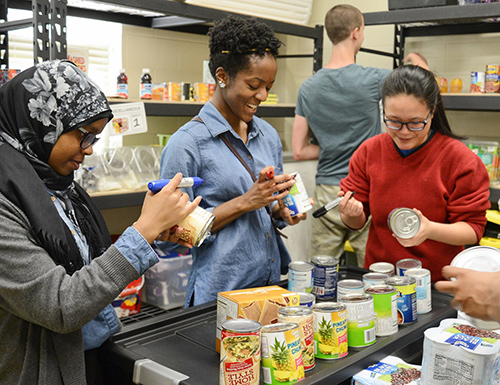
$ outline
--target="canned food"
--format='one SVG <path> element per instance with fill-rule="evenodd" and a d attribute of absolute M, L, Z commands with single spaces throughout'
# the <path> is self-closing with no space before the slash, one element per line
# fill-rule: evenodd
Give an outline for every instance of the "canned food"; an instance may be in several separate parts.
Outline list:
<path fill-rule="evenodd" d="M 365 290 L 369 287 L 375 285 L 384 284 L 386 279 L 390 277 L 389 276 L 388 274 L 369 272 L 371 273 L 366 273 L 362 276 L 364 284 Z"/>
<path fill-rule="evenodd" d="M 470 92 L 473 93 L 484 93 L 485 91 L 485 72 L 471 72 L 471 77 Z"/>
<path fill-rule="evenodd" d="M 373 297 L 369 294 L 353 294 L 342 296 L 338 301 L 346 305 L 347 315 L 347 322 L 348 344 L 349 347 L 359 348 L 371 345 L 376 342 L 374 303 Z"/>
<path fill-rule="evenodd" d="M 360 280 L 350 279 L 344 279 L 346 280 L 342 280 L 338 281 L 337 288 L 337 297 L 339 298 L 346 295 L 353 294 L 364 294 L 364 282 Z"/>
<path fill-rule="evenodd" d="M 393 286 L 382 284 L 371 286 L 364 291 L 373 296 L 375 319 L 375 332 L 376 336 L 386 336 L 394 334 L 398 331 L 397 295 L 396 290 Z"/>
<path fill-rule="evenodd" d="M 299 292 L 297 294 L 299 295 L 300 301 L 300 306 L 312 307 L 316 302 L 316 296 L 313 294 L 311 293 Z"/>
<path fill-rule="evenodd" d="M 200 246 L 209 235 L 215 218 L 210 212 L 198 206 L 188 216 L 178 223 L 178 226 L 183 228 L 180 238 L 196 247 Z"/>
<path fill-rule="evenodd" d="M 278 310 L 278 322 L 283 323 L 296 323 L 299 325 L 299 329 L 302 351 L 302 356 L 304 368 L 307 372 L 315 367 L 314 342 L 314 322 L 312 309 L 305 307 L 283 307 Z"/>
<path fill-rule="evenodd" d="M 304 184 L 300 175 L 298 172 L 293 172 L 295 173 L 290 174 L 295 181 L 295 184 L 291 188 L 287 196 L 283 200 L 284 205 L 289 209 L 292 217 L 297 215 L 297 214 L 306 212 L 313 208 L 311 203 Z"/>
<path fill-rule="evenodd" d="M 332 299 L 336 297 L 337 293 L 337 287 L 339 264 L 339 259 L 332 256 L 321 255 L 313 257 L 312 262 L 314 266 L 313 293 L 319 299 Z"/>
<path fill-rule="evenodd" d="M 405 275 L 414 278 L 416 282 L 417 311 L 418 314 L 422 314 L 430 312 L 432 310 L 431 287 L 431 274 L 428 269 L 420 268 L 416 268 L 414 269 L 409 269 L 404 272 Z"/>
<path fill-rule="evenodd" d="M 397 302 L 398 308 L 398 323 L 404 325 L 413 323 L 417 321 L 418 314 L 417 312 L 416 289 L 416 282 L 414 278 L 406 276 L 403 277 L 399 276 L 395 276 L 386 280 L 386 284 L 394 286 L 397 291 L 398 298 Z"/>
<path fill-rule="evenodd" d="M 264 384 L 270 384 L 274 385 L 281 384 L 293 384 L 301 380 L 305 377 L 302 354 L 299 326 L 297 323 L 277 323 L 261 327 L 261 334 L 262 371 Z"/>
<path fill-rule="evenodd" d="M 486 66 L 485 79 L 485 93 L 498 93 L 500 88 L 500 66 L 497 64 L 491 64 Z"/>
<path fill-rule="evenodd" d="M 221 327 L 220 379 L 220 385 L 231 385 L 235 383 L 236 378 L 246 384 L 255 385 L 259 385 L 260 381 L 260 333 L 261 325 L 259 322 L 247 319 L 232 319 L 224 322 Z"/>
<path fill-rule="evenodd" d="M 312 308 L 314 317 L 314 329 L 315 357 L 328 360 L 342 358 L 348 354 L 347 333 L 347 319 L 346 308 L 344 304 L 333 302 L 325 302 L 314 305 Z"/>
<path fill-rule="evenodd" d="M 313 287 L 314 265 L 308 262 L 298 261 L 296 262 L 291 262 L 289 265 L 289 271 L 288 290 L 294 292 L 303 292 L 312 293 Z"/>
<path fill-rule="evenodd" d="M 389 275 L 389 277 L 394 276 L 395 268 L 393 264 L 386 262 L 378 262 L 374 263 L 369 266 L 369 271 L 377 273 L 381 273 Z"/>
<path fill-rule="evenodd" d="M 388 225 L 395 235 L 400 238 L 407 239 L 414 237 L 418 232 L 420 228 L 420 219 L 415 211 L 408 208 L 397 208 L 392 210 L 388 217 Z"/>
<path fill-rule="evenodd" d="M 397 262 L 396 265 L 396 271 L 398 276 L 405 276 L 404 272 L 409 269 L 415 269 L 422 268 L 422 262 L 419 260 L 411 258 L 406 258 L 408 259 L 403 259 Z"/>
<path fill-rule="evenodd" d="M 182 82 L 181 85 L 182 88 L 181 101 L 193 101 L 192 84 L 190 83 Z"/>

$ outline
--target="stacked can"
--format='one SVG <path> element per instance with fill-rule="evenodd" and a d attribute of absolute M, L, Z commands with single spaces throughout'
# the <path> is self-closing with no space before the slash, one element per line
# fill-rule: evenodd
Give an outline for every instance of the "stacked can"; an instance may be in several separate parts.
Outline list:
<path fill-rule="evenodd" d="M 485 91 L 485 72 L 471 72 L 471 77 L 470 92 L 473 93 L 484 93 Z"/>
<path fill-rule="evenodd" d="M 364 282 L 360 280 L 352 279 L 339 280 L 337 286 L 337 300 L 343 296 L 353 294 L 364 294 Z"/>
<path fill-rule="evenodd" d="M 362 276 L 365 290 L 370 286 L 384 284 L 386 279 L 389 278 L 389 275 L 381 273 L 377 273 L 369 272 L 370 273 L 366 273 Z"/>
<path fill-rule="evenodd" d="M 370 265 L 369 268 L 370 271 L 375 273 L 379 273 L 386 274 L 390 277 L 395 275 L 395 268 L 393 264 L 386 262 L 377 262 Z"/>
<path fill-rule="evenodd" d="M 420 228 L 420 218 L 416 212 L 408 208 L 397 208 L 392 210 L 388 217 L 388 226 L 398 238 L 409 239 L 415 236 L 418 232 Z"/>
<path fill-rule="evenodd" d="M 302 292 L 311 293 L 313 288 L 314 265 L 308 262 L 297 261 L 289 263 L 289 269 L 288 290 L 294 292 Z"/>
<path fill-rule="evenodd" d="M 397 297 L 396 289 L 392 286 L 383 284 L 381 285 L 373 285 L 365 289 L 365 293 L 372 295 L 374 303 L 375 323 L 375 332 L 376 336 L 386 336 L 394 334 L 398 331 L 398 320 Z"/>
<path fill-rule="evenodd" d="M 347 320 L 346 307 L 342 304 L 334 302 L 324 302 L 316 304 L 312 307 L 314 318 L 314 332 L 315 354 L 316 358 L 331 360 L 341 358 L 348 354 Z"/>
<path fill-rule="evenodd" d="M 260 333 L 261 325 L 259 322 L 247 319 L 232 319 L 226 321 L 222 324 L 221 337 L 220 368 L 220 385 L 229 385 L 234 384 L 234 379 L 236 378 L 246 384 L 253 385 L 260 385 Z"/>
<path fill-rule="evenodd" d="M 409 258 L 405 259 L 403 259 L 397 262 L 396 265 L 396 271 L 398 276 L 404 276 L 405 271 L 411 269 L 417 269 L 422 268 L 422 264 L 420 260 Z"/>
<path fill-rule="evenodd" d="M 395 276 L 386 280 L 386 284 L 389 285 L 394 286 L 397 291 L 398 297 L 397 303 L 398 307 L 398 323 L 402 325 L 412 324 L 417 321 L 418 314 L 417 312 L 416 289 L 416 282 L 414 278 L 406 276 L 403 277 L 399 276 Z"/>
<path fill-rule="evenodd" d="M 410 269 L 405 271 L 405 275 L 414 278 L 416 283 L 417 310 L 418 314 L 422 314 L 430 312 L 432 309 L 431 284 L 431 274 L 428 269 L 420 268 L 416 268 L 414 269 Z"/>
<path fill-rule="evenodd" d="M 340 297 L 339 302 L 346 306 L 347 314 L 347 323 L 348 345 L 349 347 L 360 348 L 371 345 L 376 342 L 375 327 L 374 301 L 372 295 L 363 293 L 365 294 L 351 294 Z"/>
<path fill-rule="evenodd" d="M 300 306 L 311 307 L 316 303 L 316 299 L 315 295 L 311 293 L 301 292 L 297 292 L 295 293 L 299 294 L 300 300 Z"/>
<path fill-rule="evenodd" d="M 319 299 L 323 300 L 334 299 L 337 294 L 337 287 L 339 264 L 339 260 L 332 256 L 321 255 L 313 257 L 312 262 L 314 266 L 313 289 L 313 294 Z"/>
<path fill-rule="evenodd" d="M 498 93 L 500 89 L 500 65 L 496 64 L 490 64 L 486 66 L 485 81 L 485 93 Z"/>
<path fill-rule="evenodd" d="M 262 372 L 264 384 L 276 385 L 285 383 L 289 384 L 293 384 L 305 378 L 300 337 L 299 326 L 297 323 L 278 323 L 274 324 L 262 326 L 261 334 Z"/>
<path fill-rule="evenodd" d="M 278 314 L 278 322 L 285 323 L 297 323 L 299 326 L 299 330 L 301 342 L 303 364 L 306 371 L 313 369 L 315 366 L 314 343 L 314 321 L 312 308 L 298 306 L 300 307 L 284 307 L 279 309 Z"/>

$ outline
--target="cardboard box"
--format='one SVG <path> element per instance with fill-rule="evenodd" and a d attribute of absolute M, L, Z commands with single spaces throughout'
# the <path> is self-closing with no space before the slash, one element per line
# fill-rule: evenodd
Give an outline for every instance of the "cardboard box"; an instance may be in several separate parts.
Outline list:
<path fill-rule="evenodd" d="M 218 293 L 217 306 L 216 350 L 220 353 L 220 341 L 222 324 L 227 320 L 240 318 L 251 319 L 260 322 L 263 326 L 277 322 L 278 309 L 282 307 L 300 305 L 300 299 L 299 295 L 278 286 L 268 286 L 266 287 L 252 288 Z"/>

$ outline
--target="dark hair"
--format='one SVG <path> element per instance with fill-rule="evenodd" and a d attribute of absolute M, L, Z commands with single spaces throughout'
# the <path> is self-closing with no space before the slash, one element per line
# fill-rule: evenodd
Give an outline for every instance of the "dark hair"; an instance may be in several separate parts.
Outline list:
<path fill-rule="evenodd" d="M 275 35 L 271 27 L 259 21 L 255 18 L 242 18 L 230 16 L 223 19 L 216 21 L 213 27 L 211 27 L 208 33 L 210 54 L 209 67 L 211 75 L 216 79 L 216 72 L 217 68 L 221 67 L 227 72 L 230 77 L 234 77 L 238 72 L 244 69 L 249 68 L 251 56 L 256 56 L 263 57 L 269 54 L 276 58 L 278 54 L 278 50 L 282 43 Z"/>
<path fill-rule="evenodd" d="M 447 119 L 441 97 L 440 90 L 434 75 L 429 71 L 419 66 L 409 65 L 404 65 L 393 70 L 386 79 L 382 88 L 382 100 L 385 105 L 386 98 L 393 97 L 400 95 L 410 95 L 425 103 L 428 107 L 430 111 L 434 111 L 434 114 L 431 125 L 431 129 L 453 138 L 458 139 L 466 139 L 452 132 L 451 128 Z"/>
<path fill-rule="evenodd" d="M 342 4 L 335 6 L 328 11 L 325 17 L 325 29 L 330 41 L 334 44 L 336 44 L 347 39 L 355 28 L 361 28 L 363 21 L 363 16 L 360 10 L 353 6 L 345 4 Z"/>

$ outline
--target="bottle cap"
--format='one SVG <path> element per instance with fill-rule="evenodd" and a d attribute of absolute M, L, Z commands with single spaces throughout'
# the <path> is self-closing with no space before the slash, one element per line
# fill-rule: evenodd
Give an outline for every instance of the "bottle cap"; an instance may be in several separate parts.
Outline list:
<path fill-rule="evenodd" d="M 120 69 L 120 73 L 125 73 L 125 69 Z"/>
<path fill-rule="evenodd" d="M 142 71 L 144 73 L 149 73 L 150 71 L 150 69 L 148 68 L 143 68 Z"/>

